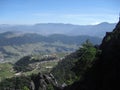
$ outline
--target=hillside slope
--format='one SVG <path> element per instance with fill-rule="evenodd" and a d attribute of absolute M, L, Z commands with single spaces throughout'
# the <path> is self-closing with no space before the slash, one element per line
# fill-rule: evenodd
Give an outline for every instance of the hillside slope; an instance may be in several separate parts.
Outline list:
<path fill-rule="evenodd" d="M 60 53 L 69 53 L 75 51 L 81 44 L 82 43 L 87 39 L 92 40 L 90 41 L 94 43 L 95 44 L 99 44 L 101 42 L 101 38 L 94 37 L 88 36 L 69 36 L 57 34 L 52 35 L 48 36 L 41 36 L 43 35 L 28 33 L 30 34 L 25 34 L 14 32 L 4 32 L 6 33 L 1 33 L 0 36 L 0 51 L 1 55 L 0 57 L 0 61 L 9 61 L 13 60 L 11 61 L 16 61 L 22 57 L 27 55 L 36 54 L 43 54 Z"/>
<path fill-rule="evenodd" d="M 114 30 L 111 32 L 106 33 L 106 35 L 103 40 L 101 46 L 100 44 L 100 49 L 102 52 L 101 54 L 96 61 L 91 69 L 90 69 L 84 74 L 83 79 L 78 81 L 71 85 L 65 88 L 64 90 L 116 90 L 120 89 L 119 85 L 120 81 L 120 21 L 119 21 Z"/>

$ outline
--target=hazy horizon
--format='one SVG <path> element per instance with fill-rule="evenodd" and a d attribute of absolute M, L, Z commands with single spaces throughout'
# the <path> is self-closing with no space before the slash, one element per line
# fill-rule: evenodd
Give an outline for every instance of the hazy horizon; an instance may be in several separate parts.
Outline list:
<path fill-rule="evenodd" d="M 102 22 L 116 23 L 118 20 L 120 10 L 120 6 L 119 5 L 120 1 L 118 0 L 62 0 L 58 1 L 54 0 L 0 0 L 0 24 L 8 24 L 15 25 L 13 24 L 23 25 L 28 24 L 26 25 L 33 24 L 31 25 L 38 23 L 62 23 L 66 24 L 83 25 L 94 25 L 98 24 Z"/>
<path fill-rule="evenodd" d="M 6 23 L 0 24 L 1 25 L 7 25 L 14 26 L 18 25 L 19 27 L 19 25 L 23 26 L 21 25 L 25 26 L 23 25 L 28 26 L 34 25 L 45 24 L 61 24 L 68 25 L 72 25 L 85 26 L 93 25 L 97 25 L 105 23 L 111 24 L 115 24 L 119 21 L 117 19 L 117 22 L 112 22 L 114 23 L 108 22 L 102 22 L 90 24 L 84 24 L 86 25 L 82 24 L 78 24 L 66 23 L 62 23 L 58 22 L 60 23 L 54 23 L 50 22 L 46 23 L 48 22 L 44 23 L 40 22 L 42 23 L 37 22 L 39 23 L 27 24 L 4 24 Z"/>

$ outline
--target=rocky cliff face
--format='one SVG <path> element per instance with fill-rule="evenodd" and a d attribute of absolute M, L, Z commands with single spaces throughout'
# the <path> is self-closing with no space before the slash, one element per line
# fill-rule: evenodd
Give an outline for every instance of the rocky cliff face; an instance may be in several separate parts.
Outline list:
<path fill-rule="evenodd" d="M 100 71 L 99 75 L 101 80 L 100 79 L 101 86 L 99 87 L 103 88 L 100 90 L 114 90 L 118 88 L 120 89 L 120 88 L 118 84 L 120 83 L 120 22 L 118 22 L 118 23 L 113 31 L 114 32 L 106 33 L 106 36 L 105 36 L 101 45 L 100 48 L 102 51 L 102 53 L 99 62 L 100 60 Z"/>
<path fill-rule="evenodd" d="M 115 28 L 112 32 L 107 32 L 106 35 L 103 40 L 101 45 L 100 46 L 101 54 L 100 56 L 91 69 L 87 71 L 85 75 L 84 75 L 82 80 L 79 81 L 74 83 L 74 84 L 70 86 L 65 88 L 64 90 L 119 90 L 120 88 L 120 21 L 119 21 Z"/>
<path fill-rule="evenodd" d="M 63 87 L 59 85 L 54 77 L 51 73 L 49 74 L 42 74 L 40 73 L 35 76 L 34 75 L 32 76 L 31 77 L 31 90 L 62 90 L 63 88 Z"/>

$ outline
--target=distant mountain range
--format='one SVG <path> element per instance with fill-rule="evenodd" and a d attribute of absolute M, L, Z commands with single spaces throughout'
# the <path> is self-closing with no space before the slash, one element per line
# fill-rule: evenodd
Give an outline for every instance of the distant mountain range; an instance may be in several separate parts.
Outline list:
<path fill-rule="evenodd" d="M 96 25 L 74 25 L 70 24 L 54 23 L 39 24 L 31 25 L 8 25 L 4 24 L 0 25 L 0 52 L 1 56 L 0 57 L 0 61 L 5 60 L 9 60 L 14 59 L 15 62 L 17 59 L 22 57 L 26 55 L 42 53 L 61 53 L 72 52 L 79 48 L 80 47 L 82 43 L 86 41 L 88 39 L 94 44 L 100 44 L 103 36 L 104 36 L 106 32 L 110 32 L 115 26 L 114 22 L 113 24 L 112 24 L 104 22 L 105 23 L 103 23 Z"/>
<path fill-rule="evenodd" d="M 87 36 L 88 35 L 74 36 L 69 36 L 60 34 L 56 34 L 45 36 L 33 33 L 24 33 L 26 34 L 15 32 L 10 32 L 10 31 L 8 32 L 0 33 L 0 60 L 1 62 L 4 58 L 4 60 L 9 60 L 7 59 L 11 60 L 11 59 L 15 61 L 24 56 L 34 54 L 38 54 L 42 53 L 44 54 L 59 53 L 67 53 L 65 52 L 69 53 L 74 51 L 80 47 L 82 43 L 86 41 L 88 39 L 94 44 L 100 44 L 102 39 L 97 37 Z"/>
<path fill-rule="evenodd" d="M 40 23 L 33 25 L 13 25 L 1 24 L 0 27 L 0 33 L 8 31 L 14 31 L 14 32 L 16 31 L 20 33 L 20 32 L 23 33 L 37 33 L 43 35 L 59 34 L 70 35 L 70 36 L 83 35 L 93 36 L 102 37 L 104 36 L 106 32 L 108 32 L 112 31 L 116 24 L 114 23 L 110 23 L 105 22 L 95 25 L 74 25 L 70 24 L 56 23 Z"/>

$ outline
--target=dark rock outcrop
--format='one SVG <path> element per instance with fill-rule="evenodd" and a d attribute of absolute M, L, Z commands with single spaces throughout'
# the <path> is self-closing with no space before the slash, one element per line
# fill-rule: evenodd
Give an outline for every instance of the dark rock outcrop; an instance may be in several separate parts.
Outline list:
<path fill-rule="evenodd" d="M 31 81 L 32 79 L 31 83 L 31 87 L 32 85 L 31 90 L 47 90 L 48 86 L 49 85 L 53 85 L 51 86 L 55 89 L 53 90 L 62 90 L 62 88 L 57 82 L 53 75 L 51 73 L 49 74 L 43 74 L 39 73 L 37 76 L 33 76 L 35 75 L 31 76 Z"/>
<path fill-rule="evenodd" d="M 83 79 L 77 82 L 76 82 L 69 86 L 63 89 L 66 90 L 119 90 L 120 88 L 120 21 L 119 21 L 114 30 L 112 31 L 114 32 L 107 32 L 106 35 L 103 40 L 101 45 L 100 46 L 100 50 L 102 51 L 100 56 L 99 57 L 97 61 L 96 59 L 96 61 L 92 68 L 87 71 L 83 77 Z"/>

